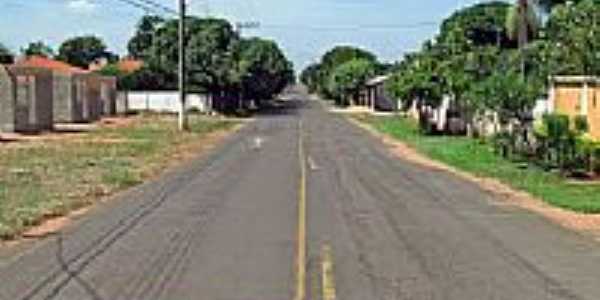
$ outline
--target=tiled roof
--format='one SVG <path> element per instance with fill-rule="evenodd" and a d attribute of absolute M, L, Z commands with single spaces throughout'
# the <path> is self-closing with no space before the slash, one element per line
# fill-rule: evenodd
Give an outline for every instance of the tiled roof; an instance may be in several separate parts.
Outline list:
<path fill-rule="evenodd" d="M 16 61 L 14 65 L 20 67 L 31 67 L 49 69 L 55 71 L 71 74 L 78 73 L 88 73 L 88 71 L 71 65 L 64 62 L 51 59 L 39 56 L 30 56 L 23 59 Z"/>
<path fill-rule="evenodd" d="M 120 61 L 117 64 L 118 69 L 126 73 L 132 73 L 142 68 L 143 66 L 143 61 L 139 60 L 129 59 L 124 59 Z"/>

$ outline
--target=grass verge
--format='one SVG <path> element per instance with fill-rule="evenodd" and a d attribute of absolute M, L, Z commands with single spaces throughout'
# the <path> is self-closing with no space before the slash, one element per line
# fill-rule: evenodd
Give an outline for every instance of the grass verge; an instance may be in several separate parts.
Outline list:
<path fill-rule="evenodd" d="M 574 183 L 554 173 L 550 173 L 533 166 L 523 168 L 523 164 L 515 163 L 496 155 L 490 145 L 477 140 L 466 137 L 428 136 L 421 134 L 415 121 L 404 117 L 378 117 L 363 115 L 359 116 L 353 116 L 356 120 L 371 126 L 378 131 L 403 142 L 425 155 L 433 159 L 480 177 L 495 178 L 512 187 L 526 192 L 554 206 L 581 213 L 596 214 L 600 213 L 600 184 L 589 184 L 585 185 Z"/>
<path fill-rule="evenodd" d="M 49 217 L 62 216 L 73 210 L 83 207 L 101 198 L 137 184 L 157 174 L 166 167 L 195 154 L 212 141 L 210 133 L 221 132 L 235 126 L 237 122 L 222 120 L 211 120 L 197 116 L 190 118 L 190 132 L 180 133 L 176 130 L 176 119 L 170 116 L 150 115 L 137 116 L 122 126 L 104 126 L 91 132 L 72 134 L 64 134 L 58 138 L 45 140 L 0 144 L 0 239 L 12 239 L 29 227 L 37 225 Z"/>

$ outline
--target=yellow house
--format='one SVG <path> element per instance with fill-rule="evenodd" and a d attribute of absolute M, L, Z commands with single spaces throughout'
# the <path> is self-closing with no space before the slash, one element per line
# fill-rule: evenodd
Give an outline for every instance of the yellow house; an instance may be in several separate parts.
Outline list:
<path fill-rule="evenodd" d="M 550 78 L 549 104 L 551 112 L 568 115 L 573 118 L 577 116 L 586 116 L 589 127 L 589 134 L 595 139 L 600 140 L 600 78 L 588 76 L 558 76 Z"/>

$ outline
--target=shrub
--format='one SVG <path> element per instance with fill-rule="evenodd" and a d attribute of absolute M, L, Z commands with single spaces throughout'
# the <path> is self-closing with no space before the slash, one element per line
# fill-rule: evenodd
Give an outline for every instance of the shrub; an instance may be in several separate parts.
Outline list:
<path fill-rule="evenodd" d="M 581 115 L 577 116 L 576 116 L 574 120 L 575 131 L 579 134 L 581 134 L 585 133 L 589 131 L 589 126 L 587 118 L 587 116 Z"/>

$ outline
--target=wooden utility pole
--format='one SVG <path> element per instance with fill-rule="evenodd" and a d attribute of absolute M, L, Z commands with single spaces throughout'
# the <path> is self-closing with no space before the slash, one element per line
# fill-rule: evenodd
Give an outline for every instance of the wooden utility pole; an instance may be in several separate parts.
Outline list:
<path fill-rule="evenodd" d="M 183 131 L 188 130 L 189 126 L 188 125 L 187 113 L 186 104 L 186 70 L 185 31 L 186 5 L 185 0 L 179 0 L 179 71 L 179 90 L 180 94 L 179 97 L 180 102 L 178 124 L 179 126 L 179 130 Z"/>

